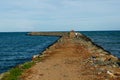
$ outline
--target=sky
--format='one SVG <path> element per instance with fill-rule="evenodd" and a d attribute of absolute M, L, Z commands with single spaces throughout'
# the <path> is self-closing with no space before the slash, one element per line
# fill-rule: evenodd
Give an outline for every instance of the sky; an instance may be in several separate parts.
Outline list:
<path fill-rule="evenodd" d="M 120 30 L 120 0 L 1 0 L 0 3 L 0 32 L 14 32 L 28 31 L 67 31 L 72 30 L 83 31 L 87 31 L 106 30 Z"/>

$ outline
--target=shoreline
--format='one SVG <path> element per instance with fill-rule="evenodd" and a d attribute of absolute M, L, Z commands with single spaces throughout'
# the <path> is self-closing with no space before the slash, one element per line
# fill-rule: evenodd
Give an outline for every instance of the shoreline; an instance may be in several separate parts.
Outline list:
<path fill-rule="evenodd" d="M 75 51 L 73 50 L 76 54 L 76 50 L 79 54 L 74 55 L 77 59 L 78 57 L 75 56 L 78 55 L 80 56 L 83 50 L 83 53 L 87 53 L 85 55 L 81 55 L 84 57 L 83 60 L 84 60 L 85 57 L 85 60 L 85 65 L 90 66 L 88 65 L 94 64 L 91 68 L 95 69 L 99 67 L 102 67 L 102 69 L 105 69 L 99 72 L 95 71 L 100 74 L 99 75 L 99 76 L 100 76 L 104 78 L 103 74 L 107 76 L 108 78 L 109 76 L 109 80 L 112 79 L 112 80 L 115 79 L 115 80 L 120 77 L 116 76 L 119 75 L 118 73 L 120 73 L 119 68 L 120 64 L 119 66 L 119 59 L 116 57 L 110 54 L 110 53 L 100 46 L 99 46 L 93 42 L 92 41 L 91 39 L 84 35 L 80 33 L 77 37 L 74 34 L 74 33 L 70 35 L 69 33 L 65 34 L 67 33 L 63 34 L 60 33 L 56 35 L 60 37 L 56 42 L 55 42 L 49 46 L 48 47 L 45 51 L 42 52 L 42 55 L 38 55 L 33 58 L 33 61 L 37 61 L 35 60 L 38 59 L 44 56 L 42 64 L 43 63 L 47 60 L 53 56 L 54 56 L 54 54 L 57 55 L 57 53 L 61 52 L 61 50 L 64 50 L 63 47 L 66 49 L 67 49 L 66 47 L 70 48 L 70 49 L 76 49 Z M 30 74 L 28 73 L 31 69 L 33 70 L 36 68 L 31 68 L 29 69 L 22 74 L 22 76 L 23 80 L 26 79 L 24 80 L 28 80 L 29 76 L 28 75 L 36 76 L 34 74 Z M 38 31 L 36 35 L 36 31 L 35 33 L 30 33 L 30 35 L 35 36 L 35 35 L 40 36 L 42 35 L 47 36 L 51 35 L 55 36 L 56 33 L 52 34 L 54 33 L 47 35 L 49 34 L 45 32 L 39 33 Z M 107 67 L 112 67 L 109 69 L 113 68 L 117 69 L 117 73 L 113 70 L 114 71 L 108 70 L 107 69 Z M 53 54 L 54 50 L 55 51 L 58 50 L 61 49 L 59 52 L 57 52 Z M 35 66 L 40 63 L 41 64 L 39 61 L 35 64 Z M 99 74 L 96 74 L 94 75 L 91 76 L 98 76 L 98 75 Z M 77 78 L 76 78 L 73 80 L 77 79 L 75 80 L 81 80 Z M 70 58 L 68 54 L 64 53 L 64 54 L 68 55 L 69 59 Z M 79 48 L 81 48 L 81 51 L 80 49 L 81 53 L 80 51 L 79 53 Z M 103 66 L 106 67 L 106 68 L 103 68 Z M 70 47 L 68 46 L 66 45 L 70 45 Z M 43 75 L 38 76 L 40 77 Z M 61 58 L 65 59 L 62 57 L 61 57 Z M 70 63 L 69 60 L 68 63 Z M 36 80 L 38 80 L 37 77 Z M 65 80 L 64 77 L 63 80 Z M 83 80 L 85 80 L 84 77 Z M 83 64 L 82 61 L 81 63 Z M 64 64 L 59 64 L 62 65 Z M 70 65 L 72 66 L 71 63 Z M 87 71 L 90 69 L 86 70 Z M 101 80 L 103 79 L 98 79 Z M 71 50 L 67 50 L 69 51 Z M 77 63 L 76 65 L 78 65 Z M 116 73 L 117 75 L 115 75 Z M 47 80 L 46 78 L 45 80 Z M 51 78 L 50 80 L 52 80 Z M 77 45 L 78 44 L 80 45 Z M 77 49 L 76 48 L 77 46 Z M 66 50 L 65 51 L 66 53 Z M 73 55 L 72 53 L 71 54 Z M 89 62 L 86 62 L 87 61 Z"/>

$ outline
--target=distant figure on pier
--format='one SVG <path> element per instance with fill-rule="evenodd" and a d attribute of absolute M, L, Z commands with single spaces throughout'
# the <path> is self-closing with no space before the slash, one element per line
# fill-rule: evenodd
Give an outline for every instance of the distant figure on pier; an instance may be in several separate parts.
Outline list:
<path fill-rule="evenodd" d="M 79 38 L 84 35 L 80 34 L 82 33 L 76 32 L 73 30 L 71 31 L 70 32 L 69 37 L 72 38 Z"/>
<path fill-rule="evenodd" d="M 75 31 L 73 30 L 71 31 L 70 32 L 69 37 L 71 38 L 75 38 L 76 36 Z"/>

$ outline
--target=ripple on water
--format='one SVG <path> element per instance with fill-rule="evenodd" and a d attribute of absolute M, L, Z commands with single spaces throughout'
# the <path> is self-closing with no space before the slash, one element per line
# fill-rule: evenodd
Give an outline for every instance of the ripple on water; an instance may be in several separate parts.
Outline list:
<path fill-rule="evenodd" d="M 0 33 L 0 73 L 4 72 L 17 65 L 23 63 L 27 61 L 30 61 L 33 55 L 39 54 L 41 52 L 46 48 L 53 43 L 58 39 L 60 38 L 58 37 L 52 37 L 48 36 L 50 37 L 44 36 L 27 36 L 26 33 Z"/>

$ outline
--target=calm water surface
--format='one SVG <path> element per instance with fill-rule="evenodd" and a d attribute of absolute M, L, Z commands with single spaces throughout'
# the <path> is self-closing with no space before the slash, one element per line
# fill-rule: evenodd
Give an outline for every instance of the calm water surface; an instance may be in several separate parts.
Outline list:
<path fill-rule="evenodd" d="M 31 60 L 32 56 L 40 53 L 50 45 L 55 42 L 55 41 L 59 39 L 59 37 L 38 36 L 29 36 L 25 35 L 28 33 L 0 33 L 0 73 L 4 72 L 17 65 Z"/>
<path fill-rule="evenodd" d="M 120 59 L 120 31 L 90 31 L 86 32 L 80 32 L 86 35 L 92 39 L 92 41 L 93 41 L 97 44 L 101 46 L 106 50 L 110 52 L 115 56 L 119 57 Z"/>

